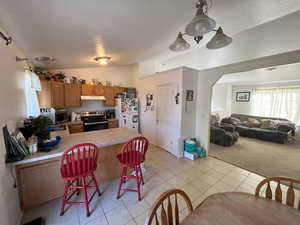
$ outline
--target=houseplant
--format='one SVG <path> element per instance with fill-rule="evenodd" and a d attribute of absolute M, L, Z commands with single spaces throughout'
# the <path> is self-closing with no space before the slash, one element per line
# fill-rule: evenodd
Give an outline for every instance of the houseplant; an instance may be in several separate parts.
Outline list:
<path fill-rule="evenodd" d="M 42 141 L 50 139 L 50 129 L 49 129 L 52 124 L 52 120 L 47 117 L 41 116 L 40 116 L 33 119 L 32 120 L 32 124 L 33 132 L 38 138 L 38 140 L 42 142 Z"/>

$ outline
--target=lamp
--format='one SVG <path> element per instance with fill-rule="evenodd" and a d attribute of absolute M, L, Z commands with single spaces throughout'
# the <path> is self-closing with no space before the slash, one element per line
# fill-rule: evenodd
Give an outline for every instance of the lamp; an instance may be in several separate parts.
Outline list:
<path fill-rule="evenodd" d="M 100 63 L 98 64 L 105 66 L 103 65 L 107 65 L 111 58 L 112 57 L 103 56 L 105 57 L 97 57 L 93 59 L 98 62 Z"/>
<path fill-rule="evenodd" d="M 206 47 L 209 49 L 216 49 L 224 47 L 232 43 L 232 38 L 224 34 L 222 28 L 220 27 L 216 30 L 214 30 L 216 26 L 216 21 L 207 16 L 208 9 L 212 4 L 212 0 L 209 0 L 210 5 L 208 5 L 208 0 L 198 0 L 196 7 L 197 8 L 197 12 L 195 16 L 191 22 L 186 26 L 184 35 L 180 32 L 177 37 L 174 43 L 170 45 L 169 49 L 172 51 L 182 51 L 186 50 L 190 48 L 190 44 L 186 42 L 186 40 L 182 37 L 185 35 L 193 36 L 195 41 L 198 45 L 203 38 L 203 35 L 212 31 L 216 32 L 215 36 L 207 43 Z"/>
<path fill-rule="evenodd" d="M 171 49 L 169 50 L 176 51 L 182 51 L 186 50 L 190 48 L 190 44 L 188 44 L 186 40 L 183 37 L 183 35 L 180 31 L 179 33 L 176 40 L 175 40 L 173 44 L 171 44 L 169 48 Z"/>
<path fill-rule="evenodd" d="M 186 26 L 185 31 L 188 35 L 195 37 L 199 36 L 203 36 L 205 34 L 211 31 L 216 27 L 216 23 L 213 19 L 209 18 L 206 14 L 204 14 L 203 8 L 198 8 L 197 12 L 195 16 L 191 22 Z"/>
<path fill-rule="evenodd" d="M 223 33 L 223 31 L 221 27 L 219 27 L 212 39 L 207 43 L 206 47 L 209 49 L 216 49 L 224 47 L 232 43 L 232 38 Z"/>

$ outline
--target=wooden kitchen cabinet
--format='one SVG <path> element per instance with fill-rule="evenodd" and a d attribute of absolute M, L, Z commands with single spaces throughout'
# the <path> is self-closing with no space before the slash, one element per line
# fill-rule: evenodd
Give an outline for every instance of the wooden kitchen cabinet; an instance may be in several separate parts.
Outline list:
<path fill-rule="evenodd" d="M 95 90 L 96 90 L 95 86 L 96 87 L 95 85 L 87 84 L 83 84 L 82 87 L 82 95 L 85 96 L 94 96 L 96 95 Z"/>
<path fill-rule="evenodd" d="M 113 120 L 108 120 L 108 127 L 109 129 L 114 128 L 118 128 L 119 126 L 119 121 L 116 119 L 111 119 Z"/>
<path fill-rule="evenodd" d="M 42 91 L 38 92 L 39 103 L 41 108 L 61 108 L 65 107 L 65 90 L 64 83 L 60 82 L 53 81 L 41 80 L 41 85 Z"/>
<path fill-rule="evenodd" d="M 115 95 L 114 88 L 110 86 L 106 86 L 105 89 L 105 93 L 104 91 L 105 95 L 104 94 L 105 98 L 105 102 L 104 105 L 107 106 L 115 106 L 115 97 L 114 99 Z"/>
<path fill-rule="evenodd" d="M 38 92 L 38 96 L 40 108 L 50 108 L 52 107 L 51 92 L 51 81 L 43 80 L 41 80 L 41 88 L 42 90 Z"/>
<path fill-rule="evenodd" d="M 77 123 L 79 124 L 68 124 L 68 127 L 70 134 L 83 132 L 84 130 L 83 124 L 81 123 Z"/>
<path fill-rule="evenodd" d="M 65 94 L 64 83 L 60 82 L 51 81 L 51 97 L 52 107 L 55 108 L 61 108 L 65 107 Z"/>
<path fill-rule="evenodd" d="M 45 160 L 43 164 L 35 163 L 17 166 L 17 176 L 18 180 L 19 197 L 22 209 L 26 209 L 48 201 L 62 196 L 64 188 L 64 183 L 61 177 L 60 172 L 60 158 L 55 158 L 57 159 Z"/>
<path fill-rule="evenodd" d="M 80 107 L 81 105 L 81 85 L 79 84 L 65 84 L 65 107 Z"/>
<path fill-rule="evenodd" d="M 105 86 L 100 85 L 96 85 L 98 86 L 95 86 L 95 95 L 98 96 L 104 96 L 105 94 Z"/>
<path fill-rule="evenodd" d="M 116 97 L 118 93 L 119 94 L 123 93 L 127 91 L 127 88 L 115 86 L 114 89 L 114 94 Z"/>

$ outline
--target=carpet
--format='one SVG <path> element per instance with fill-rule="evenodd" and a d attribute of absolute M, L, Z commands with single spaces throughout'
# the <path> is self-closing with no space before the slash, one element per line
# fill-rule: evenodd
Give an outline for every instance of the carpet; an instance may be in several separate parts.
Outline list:
<path fill-rule="evenodd" d="M 237 143 L 230 147 L 223 147 L 218 145 L 212 144 L 210 146 L 209 156 L 211 156 L 224 161 L 232 164 L 239 167 L 266 177 L 270 177 L 281 176 L 294 178 L 300 181 L 300 130 L 298 127 L 296 134 L 295 139 L 286 144 L 280 144 L 253 139 L 250 138 L 240 137 Z"/>

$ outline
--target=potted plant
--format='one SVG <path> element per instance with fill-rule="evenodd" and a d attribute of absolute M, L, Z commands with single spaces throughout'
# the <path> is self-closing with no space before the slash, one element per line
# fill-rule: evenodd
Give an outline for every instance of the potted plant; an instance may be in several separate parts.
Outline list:
<path fill-rule="evenodd" d="M 42 142 L 42 141 L 50 139 L 50 127 L 53 123 L 52 120 L 47 117 L 41 116 L 32 119 L 32 123 L 33 133 L 37 136 L 39 141 Z"/>
<path fill-rule="evenodd" d="M 60 72 L 59 72 L 55 74 L 54 75 L 53 77 L 55 81 L 58 81 L 63 82 L 64 78 L 66 77 L 65 74 L 66 73 Z"/>

